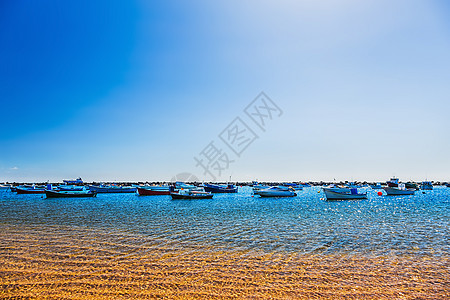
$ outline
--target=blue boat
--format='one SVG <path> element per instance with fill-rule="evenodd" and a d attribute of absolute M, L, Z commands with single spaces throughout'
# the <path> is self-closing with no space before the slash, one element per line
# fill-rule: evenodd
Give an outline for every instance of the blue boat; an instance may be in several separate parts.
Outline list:
<path fill-rule="evenodd" d="M 224 185 L 210 184 L 206 183 L 204 184 L 203 185 L 204 189 L 206 192 L 215 193 L 237 193 L 238 189 L 238 187 L 232 184 Z"/>
<path fill-rule="evenodd" d="M 80 177 L 75 180 L 63 180 L 64 184 L 69 185 L 78 185 L 83 184 L 83 179 L 82 181 L 81 177 Z"/>

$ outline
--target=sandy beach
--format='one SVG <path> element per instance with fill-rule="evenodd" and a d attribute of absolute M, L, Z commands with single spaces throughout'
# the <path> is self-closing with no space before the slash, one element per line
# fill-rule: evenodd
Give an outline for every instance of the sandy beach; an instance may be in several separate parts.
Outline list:
<path fill-rule="evenodd" d="M 156 298 L 179 299 L 289 299 L 448 299 L 450 295 L 449 257 L 417 256 L 399 256 L 325 255 L 320 253 L 302 254 L 288 253 L 284 254 L 247 251 L 215 249 L 210 247 L 183 247 L 169 241 L 165 244 L 146 242 L 140 244 L 139 237 L 116 232 L 63 228 L 47 226 L 10 226 L 2 225 L 0 233 L 0 298 L 29 299 L 147 299 Z"/>

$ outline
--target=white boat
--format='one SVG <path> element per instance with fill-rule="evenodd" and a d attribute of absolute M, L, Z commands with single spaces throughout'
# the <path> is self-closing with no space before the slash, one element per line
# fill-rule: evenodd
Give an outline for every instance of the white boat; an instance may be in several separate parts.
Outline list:
<path fill-rule="evenodd" d="M 64 184 L 69 185 L 76 185 L 83 184 L 83 179 L 82 181 L 81 177 L 80 177 L 75 180 L 63 180 Z"/>
<path fill-rule="evenodd" d="M 292 188 L 281 186 L 275 186 L 267 189 L 265 189 L 258 191 L 258 195 L 262 197 L 293 197 L 298 195 L 293 191 L 293 189 Z"/>
<path fill-rule="evenodd" d="M 2 184 L 0 184 L 0 191 L 10 190 L 8 189 L 10 189 L 10 185 Z"/>
<path fill-rule="evenodd" d="M 349 193 L 351 192 L 351 188 L 345 187 L 340 186 L 332 184 L 332 185 L 325 187 L 323 187 L 324 192 L 326 190 L 341 193 Z"/>
<path fill-rule="evenodd" d="M 387 195 L 394 195 L 392 196 L 401 195 L 414 195 L 415 191 L 415 189 L 406 189 L 404 186 L 404 184 L 399 184 L 399 187 L 384 187 L 383 189 L 386 191 Z"/>
<path fill-rule="evenodd" d="M 429 181 L 423 181 L 420 187 L 420 189 L 425 190 L 433 190 L 433 186 L 431 182 Z"/>
<path fill-rule="evenodd" d="M 323 190 L 325 194 L 327 200 L 352 200 L 367 199 L 367 194 L 365 193 L 358 193 L 356 188 L 350 189 L 341 188 L 340 190 L 336 188 L 323 188 Z"/>

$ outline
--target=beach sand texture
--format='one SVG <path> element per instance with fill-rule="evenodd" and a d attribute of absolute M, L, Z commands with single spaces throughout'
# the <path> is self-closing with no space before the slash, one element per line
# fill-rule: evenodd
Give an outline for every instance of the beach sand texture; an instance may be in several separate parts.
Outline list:
<path fill-rule="evenodd" d="M 227 250 L 204 247 L 184 247 L 172 241 L 151 243 L 148 239 L 142 244 L 139 236 L 115 231 L 73 229 L 47 226 L 10 226 L 2 225 L 0 233 L 0 298 L 29 299 L 151 299 L 155 298 L 184 299 L 382 299 L 450 299 L 449 257 L 415 256 L 399 256 L 325 255 L 320 253 L 302 254 L 288 253 L 284 254 L 232 249 Z"/>

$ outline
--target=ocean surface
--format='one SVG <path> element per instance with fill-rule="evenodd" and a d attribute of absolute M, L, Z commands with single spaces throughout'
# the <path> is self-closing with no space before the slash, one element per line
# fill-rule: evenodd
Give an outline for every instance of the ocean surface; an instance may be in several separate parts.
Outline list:
<path fill-rule="evenodd" d="M 114 239 L 114 247 L 120 244 L 120 251 L 129 252 L 150 251 L 154 249 L 180 250 L 237 251 L 278 254 L 353 254 L 365 256 L 401 255 L 447 257 L 450 249 L 450 188 L 438 187 L 431 191 L 418 191 L 412 196 L 378 196 L 376 191 L 368 190 L 369 200 L 326 202 L 319 187 L 310 187 L 298 192 L 298 198 L 265 198 L 253 197 L 250 187 L 241 187 L 238 194 L 216 194 L 211 200 L 171 200 L 170 196 L 139 196 L 135 194 L 98 194 L 97 198 L 75 199 L 47 199 L 41 195 L 18 195 L 4 191 L 0 192 L 0 228 L 25 235 L 34 232 L 42 235 L 42 239 L 55 240 L 77 236 L 77 243 L 84 239 L 92 244 L 96 241 L 105 246 L 108 238 Z"/>

